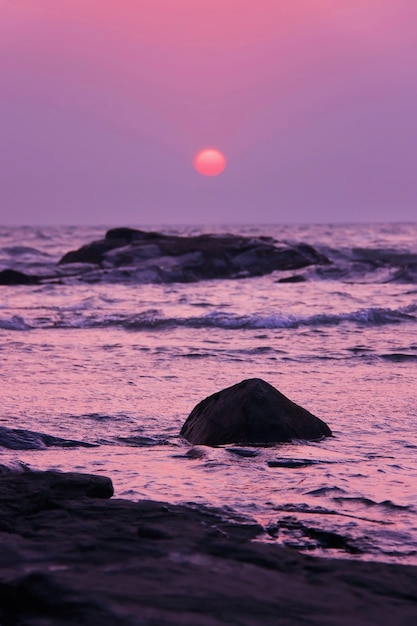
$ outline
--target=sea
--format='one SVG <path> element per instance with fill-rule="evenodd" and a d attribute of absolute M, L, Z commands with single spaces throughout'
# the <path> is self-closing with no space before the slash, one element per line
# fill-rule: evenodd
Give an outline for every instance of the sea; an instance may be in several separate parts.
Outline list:
<path fill-rule="evenodd" d="M 250 278 L 209 280 L 191 283 L 149 284 L 98 281 L 88 284 L 71 275 L 69 267 L 56 265 L 64 253 L 104 236 L 107 226 L 0 227 L 0 267 L 50 277 L 43 284 L 0 286 L 0 463 L 18 469 L 74 471 L 110 476 L 118 498 L 141 499 L 214 507 L 225 516 L 255 520 L 265 529 L 257 540 L 283 545 L 310 555 L 414 564 L 417 559 L 417 223 L 374 224 L 152 226 L 152 230 L 176 234 L 222 233 L 274 237 L 278 242 L 310 244 L 330 259 L 332 264 Z M 267 446 L 192 446 L 178 435 L 182 425 L 195 405 L 209 395 L 248 378 L 261 378 L 330 425 L 334 436 L 313 442 L 300 441 Z M 281 280 L 299 274 L 300 282 Z"/>

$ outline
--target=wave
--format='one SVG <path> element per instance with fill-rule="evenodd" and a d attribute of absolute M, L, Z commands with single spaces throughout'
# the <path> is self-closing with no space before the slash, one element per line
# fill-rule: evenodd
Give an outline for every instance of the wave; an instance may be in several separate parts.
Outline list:
<path fill-rule="evenodd" d="M 10 318 L 0 319 L 0 329 L 9 330 L 14 330 L 18 331 L 31 329 L 30 327 L 21 316 L 14 315 Z"/>
<path fill-rule="evenodd" d="M 390 511 L 410 511 L 414 512 L 415 508 L 410 505 L 400 505 L 395 503 L 390 500 L 386 500 L 379 502 L 373 500 L 365 497 L 345 497 L 339 496 L 332 499 L 339 504 L 347 505 L 351 504 L 356 505 L 362 505 L 363 507 L 370 508 L 376 507 L 377 508 L 386 509 Z"/>
<path fill-rule="evenodd" d="M 336 325 L 346 322 L 369 325 L 398 324 L 404 322 L 417 322 L 417 304 L 407 306 L 396 309 L 384 308 L 376 308 L 362 309 L 352 312 L 336 314 L 318 314 L 310 316 L 283 315 L 279 314 L 265 316 L 254 314 L 240 315 L 222 311 L 215 311 L 199 317 L 177 318 L 166 317 L 159 311 L 152 309 L 124 319 L 118 316 L 106 318 L 102 320 L 78 320 L 82 325 L 85 321 L 85 326 L 107 326 L 112 325 L 121 326 L 128 330 L 144 330 L 149 329 L 162 330 L 174 327 L 203 328 L 218 328 L 230 330 L 296 328 L 306 326 L 319 326 Z"/>
<path fill-rule="evenodd" d="M 381 354 L 380 357 L 382 359 L 396 363 L 413 362 L 417 362 L 417 354 L 399 353 L 387 353 L 385 354 Z"/>
<path fill-rule="evenodd" d="M 22 256 L 26 255 L 45 256 L 49 256 L 49 254 L 45 252 L 32 247 L 19 245 L 15 245 L 11 246 L 0 248 L 0 252 L 4 252 L 11 256 Z"/>
<path fill-rule="evenodd" d="M 30 326 L 22 317 L 15 315 L 10 318 L 0 319 L 0 329 L 13 330 L 27 330 L 38 327 L 47 328 L 74 328 L 79 329 L 115 327 L 120 327 L 130 331 L 153 330 L 164 330 L 181 327 L 196 329 L 215 328 L 230 330 L 295 329 L 301 327 L 335 326 L 344 323 L 351 323 L 368 326 L 378 326 L 390 324 L 398 324 L 417 321 L 417 303 L 395 309 L 374 307 L 348 312 L 331 314 L 327 313 L 320 313 L 310 316 L 305 316 L 274 314 L 265 316 L 256 314 L 241 315 L 222 311 L 214 311 L 202 316 L 180 317 L 166 317 L 162 311 L 154 309 L 149 309 L 133 315 L 127 315 L 117 314 L 100 317 L 96 314 L 89 316 L 80 316 L 78 307 L 76 311 L 77 315 L 72 316 L 69 310 L 61 311 L 62 318 L 54 321 L 36 320 Z"/>
<path fill-rule="evenodd" d="M 338 510 L 332 509 L 328 509 L 327 507 L 319 506 L 312 506 L 306 503 L 286 503 L 288 504 L 278 505 L 273 507 L 274 511 L 290 513 L 297 513 L 303 515 L 304 517 L 313 515 L 324 516 L 328 516 L 345 517 L 364 521 L 381 525 L 389 525 L 393 523 L 388 520 L 375 519 L 352 514 L 345 512 L 339 508 Z M 343 502 L 343 498 L 333 498 L 336 502 L 341 503 Z"/>

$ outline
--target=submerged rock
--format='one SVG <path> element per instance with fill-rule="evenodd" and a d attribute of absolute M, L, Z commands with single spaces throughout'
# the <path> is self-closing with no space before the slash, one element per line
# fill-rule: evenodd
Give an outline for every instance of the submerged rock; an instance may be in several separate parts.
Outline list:
<path fill-rule="evenodd" d="M 62 447 L 95 447 L 95 444 L 74 440 L 65 439 L 44 433 L 23 429 L 17 429 L 0 426 L 0 447 L 16 450 L 38 450 L 53 446 Z"/>
<path fill-rule="evenodd" d="M 314 440 L 332 434 L 326 423 L 290 400 L 269 384 L 261 379 L 255 378 L 246 380 L 214 394 L 201 401 L 192 411 L 183 426 L 180 434 L 193 444 L 208 445 L 212 446 L 231 443 L 263 443 L 286 442 L 296 439 Z"/>
<path fill-rule="evenodd" d="M 20 285 L 39 284 L 39 277 L 31 275 L 28 275 L 22 272 L 16 270 L 10 269 L 5 269 L 0 271 L 0 285 Z"/>
<path fill-rule="evenodd" d="M 299 275 L 293 275 L 291 276 L 290 276 L 278 279 L 277 283 L 296 283 L 305 282 L 306 280 L 305 276 Z"/>
<path fill-rule="evenodd" d="M 239 278 L 251 276 L 261 276 L 277 270 L 293 270 L 317 264 L 330 264 L 329 259 L 305 243 L 294 245 L 279 243 L 269 237 L 248 237 L 229 234 L 220 235 L 208 234 L 193 236 L 168 235 L 156 232 L 148 232 L 127 228 L 116 228 L 108 231 L 105 238 L 85 245 L 77 250 L 66 253 L 60 260 L 59 264 L 80 263 L 90 263 L 98 265 L 103 273 L 118 269 L 127 270 L 125 276 L 134 279 L 139 276 L 139 282 L 194 282 L 199 280 L 225 278 Z"/>

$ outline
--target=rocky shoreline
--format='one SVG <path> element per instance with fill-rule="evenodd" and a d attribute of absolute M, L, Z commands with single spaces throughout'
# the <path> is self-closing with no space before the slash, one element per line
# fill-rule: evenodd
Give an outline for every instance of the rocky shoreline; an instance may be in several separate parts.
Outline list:
<path fill-rule="evenodd" d="M 109 478 L 70 473 L 14 471 L 3 467 L 0 472 L 1 532 L 0 585 L 0 625 L 5 626 L 56 626 L 74 624 L 81 626 L 158 626 L 183 624 L 209 626 L 228 624 L 255 626 L 296 625 L 410 625 L 417 622 L 417 569 L 411 566 L 317 558 L 301 555 L 295 550 L 253 541 L 262 531 L 261 526 L 230 516 L 226 518 L 224 511 L 148 501 L 133 502 L 112 498 L 113 488 Z"/>

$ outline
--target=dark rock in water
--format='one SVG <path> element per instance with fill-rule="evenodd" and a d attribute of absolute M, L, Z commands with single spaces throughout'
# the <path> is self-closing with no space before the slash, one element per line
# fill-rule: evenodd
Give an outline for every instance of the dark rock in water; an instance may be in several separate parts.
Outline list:
<path fill-rule="evenodd" d="M 296 439 L 314 440 L 332 434 L 328 426 L 321 420 L 291 401 L 269 384 L 261 379 L 254 378 L 246 380 L 212 395 L 200 402 L 193 410 L 182 427 L 180 434 L 192 443 L 212 446 L 230 443 L 263 443 L 286 442 Z"/>
<path fill-rule="evenodd" d="M 11 429 L 6 427 L 0 426 L 0 447 L 16 450 L 22 450 L 41 449 L 52 446 L 63 447 L 95 447 L 95 444 L 88 443 L 75 440 L 70 440 L 34 431 L 23 429 Z"/>
<path fill-rule="evenodd" d="M 148 232 L 127 228 L 116 228 L 108 231 L 104 239 L 87 244 L 77 250 L 66 253 L 58 263 L 62 264 L 75 263 L 90 263 L 98 265 L 104 271 L 119 270 L 126 270 L 125 277 L 142 282 L 194 282 L 199 280 L 225 278 L 239 278 L 251 276 L 261 276 L 277 270 L 293 270 L 316 264 L 330 264 L 329 260 L 309 245 L 302 243 L 295 245 L 281 244 L 268 237 L 247 237 L 228 234 L 222 235 L 211 234 L 185 237 L 154 232 Z"/>
<path fill-rule="evenodd" d="M 258 456 L 260 451 L 256 450 L 250 449 L 243 447 L 232 447 L 234 448 L 229 448 L 226 450 L 230 453 L 240 457 L 247 458 L 254 458 Z"/>
<path fill-rule="evenodd" d="M 356 545 L 353 540 L 337 533 L 316 528 L 307 525 L 300 521 L 290 517 L 280 520 L 276 525 L 270 525 L 267 531 L 271 536 L 286 535 L 288 531 L 289 540 L 285 541 L 285 545 L 290 545 L 299 549 L 314 549 L 319 548 L 340 550 L 349 554 L 361 554 L 362 550 Z M 314 540 L 312 544 L 310 540 Z"/>
<path fill-rule="evenodd" d="M 28 275 L 19 271 L 11 269 L 5 269 L 0 272 L 0 285 L 22 285 L 39 284 L 39 277 L 35 276 Z"/>
<path fill-rule="evenodd" d="M 151 231 L 145 231 L 134 229 L 127 227 L 117 227 L 119 228 L 114 228 L 107 231 L 105 237 L 106 240 L 123 240 L 122 245 L 135 241 L 165 237 L 166 236 L 157 232 Z"/>
<path fill-rule="evenodd" d="M 104 254 L 116 247 L 120 246 L 119 240 L 100 240 L 85 245 L 75 251 L 70 251 L 61 258 L 59 262 L 60 264 L 75 263 L 86 263 L 99 264 L 102 262 Z"/>
<path fill-rule="evenodd" d="M 278 279 L 276 282 L 281 283 L 296 283 L 305 282 L 306 280 L 305 276 L 299 275 L 294 275 L 290 276 Z"/>
<path fill-rule="evenodd" d="M 294 469 L 299 468 L 303 468 L 311 466 L 317 464 L 317 461 L 312 460 L 308 459 L 280 459 L 276 460 L 272 460 L 267 462 L 268 467 L 275 468 L 289 468 Z"/>

